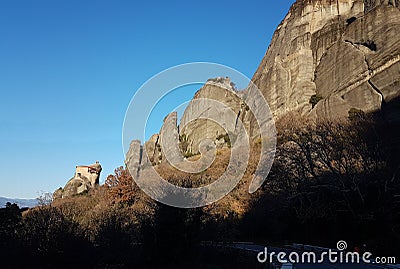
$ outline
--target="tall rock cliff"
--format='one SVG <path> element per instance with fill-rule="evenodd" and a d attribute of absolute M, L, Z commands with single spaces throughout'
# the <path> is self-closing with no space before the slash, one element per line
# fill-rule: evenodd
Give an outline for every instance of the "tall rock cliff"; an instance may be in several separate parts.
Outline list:
<path fill-rule="evenodd" d="M 219 78 L 209 79 L 202 88 L 198 90 L 186 109 L 185 110 L 179 125 L 177 113 L 173 112 L 166 116 L 161 129 L 159 133 L 153 135 L 141 146 L 139 140 L 133 140 L 127 153 L 125 163 L 129 167 L 130 171 L 138 171 L 132 176 L 137 177 L 140 170 L 150 166 L 173 160 L 180 162 L 184 161 L 180 157 L 189 157 L 200 153 L 200 144 L 206 139 L 213 143 L 218 147 L 229 147 L 231 143 L 229 136 L 235 132 L 237 121 L 245 118 L 247 110 L 241 97 L 242 92 L 237 91 L 229 78 Z"/>
<path fill-rule="evenodd" d="M 195 95 L 183 114 L 179 127 L 181 142 L 186 144 L 182 149 L 188 154 L 193 154 L 198 153 L 200 142 L 205 139 L 209 139 L 214 142 L 217 146 L 221 146 L 226 143 L 230 143 L 229 134 L 234 134 L 237 121 L 243 119 L 245 115 L 244 103 L 241 98 L 242 93 L 236 90 L 233 83 L 227 78 L 219 78 L 209 79 L 206 83 Z M 233 114 L 227 112 L 233 112 L 236 117 L 232 118 Z M 217 119 L 217 122 L 212 119 Z"/>
<path fill-rule="evenodd" d="M 352 108 L 368 112 L 378 110 L 387 102 L 400 95 L 399 83 L 400 77 L 400 19 L 399 0 L 374 1 L 360 0 L 298 0 L 292 6 L 290 10 L 275 32 L 270 45 L 252 80 L 261 90 L 266 98 L 275 117 L 279 118 L 289 111 L 298 110 L 305 115 L 328 118 L 346 117 Z"/>
<path fill-rule="evenodd" d="M 370 112 L 379 110 L 400 99 L 400 0 L 297 0 L 276 30 L 266 53 L 252 79 L 253 83 L 260 89 L 267 101 L 273 116 L 277 119 L 292 111 L 299 111 L 308 117 L 333 119 L 347 117 L 352 109 Z M 173 159 L 180 160 L 178 146 L 182 154 L 187 157 L 199 152 L 201 140 L 209 139 L 216 147 L 230 146 L 229 136 L 235 131 L 237 121 L 241 121 L 252 139 L 259 138 L 258 124 L 249 107 L 261 108 L 260 100 L 254 93 L 252 84 L 243 91 L 237 91 L 229 79 L 218 77 L 210 80 L 198 91 L 186 109 L 178 127 L 176 113 L 172 113 L 165 118 L 160 134 L 154 134 L 142 147 L 139 141 L 133 141 L 126 157 L 126 163 L 138 176 L 141 169 L 167 161 L 167 152 L 172 152 Z M 212 100 L 222 104 L 226 108 L 219 108 L 214 104 L 203 100 Z M 399 107 L 394 116 L 398 122 Z M 267 115 L 263 121 L 270 121 Z M 217 117 L 218 123 L 211 121 Z M 168 139 L 162 135 L 171 135 Z M 227 117 L 229 111 L 233 116 Z"/>

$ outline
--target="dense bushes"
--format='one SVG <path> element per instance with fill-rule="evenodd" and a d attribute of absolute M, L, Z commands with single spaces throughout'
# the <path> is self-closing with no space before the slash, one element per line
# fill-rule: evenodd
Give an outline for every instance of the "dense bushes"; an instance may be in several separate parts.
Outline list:
<path fill-rule="evenodd" d="M 0 208 L 0 261 L 9 261 L 13 264 L 13 268 L 17 268 L 20 264 L 20 253 L 21 255 L 19 237 L 18 233 L 20 229 L 22 217 L 21 211 L 16 204 L 7 203 L 5 208 Z"/>
<path fill-rule="evenodd" d="M 253 145 L 248 168 L 243 179 L 231 193 L 218 202 L 200 209 L 178 209 L 156 203 L 139 189 L 126 169 L 119 167 L 107 179 L 105 185 L 83 195 L 54 201 L 51 205 L 44 205 L 22 213 L 17 206 L 8 204 L 6 208 L 0 210 L 0 240 L 2 268 L 168 268 L 187 268 L 211 266 L 205 258 L 210 249 L 204 246 L 201 241 L 228 242 L 239 240 L 281 245 L 293 241 L 334 247 L 336 241 L 345 239 L 350 245 L 367 244 L 368 249 L 378 255 L 400 255 L 400 168 L 398 134 L 395 127 L 378 118 L 359 113 L 352 113 L 349 121 L 335 122 L 315 122 L 293 115 L 278 122 L 278 142 L 275 161 L 267 180 L 260 191 L 252 195 L 248 194 L 248 186 L 258 162 L 259 142 Z M 188 175 L 164 164 L 157 168 L 164 178 L 178 185 L 187 187 L 200 186 L 214 181 L 226 168 L 230 153 L 229 149 L 219 149 L 216 160 L 210 168 L 198 175 Z"/>
<path fill-rule="evenodd" d="M 257 236 L 278 240 L 296 241 L 333 246 L 335 242 L 343 238 L 354 245 L 366 244 L 373 253 L 399 254 L 400 244 L 400 199 L 399 154 L 400 150 L 398 140 L 399 134 L 393 125 L 384 122 L 379 115 L 369 116 L 360 113 L 351 117 L 349 121 L 333 122 L 312 122 L 293 115 L 280 121 L 276 158 L 262 197 L 252 208 L 248 215 L 244 225 L 251 225 L 257 220 L 263 220 L 270 230 L 266 232 L 259 226 L 253 228 Z"/>

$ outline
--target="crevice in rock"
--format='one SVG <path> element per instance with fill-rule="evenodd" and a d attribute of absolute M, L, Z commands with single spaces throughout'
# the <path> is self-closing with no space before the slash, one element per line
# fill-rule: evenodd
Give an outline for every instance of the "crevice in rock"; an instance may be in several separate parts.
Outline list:
<path fill-rule="evenodd" d="M 140 146 L 139 157 L 139 164 L 143 163 L 142 162 L 143 154 L 143 145 Z"/>
<path fill-rule="evenodd" d="M 241 114 L 241 113 L 240 109 L 239 111 L 236 118 L 235 123 L 235 128 L 234 128 L 236 132 L 236 130 L 239 118 Z"/>
<path fill-rule="evenodd" d="M 365 53 L 357 46 L 361 46 L 365 47 L 371 51 L 377 51 L 377 47 L 374 41 L 370 40 L 366 40 L 365 42 L 353 42 L 349 40 L 346 39 L 343 41 L 349 44 L 350 44 L 358 50 L 360 50 L 364 55 Z"/>
<path fill-rule="evenodd" d="M 352 17 L 346 20 L 347 25 L 349 25 L 355 21 L 356 21 L 357 18 L 356 17 Z"/>
<path fill-rule="evenodd" d="M 344 40 L 344 42 L 349 44 L 353 46 L 356 49 L 361 52 L 364 58 L 364 62 L 365 62 L 368 69 L 370 75 L 372 73 L 372 69 L 371 69 L 367 59 L 366 56 L 366 54 L 357 46 L 362 44 L 358 43 L 356 43 L 349 40 Z"/>
<path fill-rule="evenodd" d="M 144 145 L 140 145 L 139 154 L 139 165 L 137 169 L 137 177 L 138 179 L 139 175 L 141 169 L 141 166 L 143 162 L 142 160 L 143 156 Z"/>
<path fill-rule="evenodd" d="M 153 153 L 153 157 L 155 155 L 158 147 L 160 145 L 159 140 L 160 136 L 157 136 L 157 139 L 156 139 L 154 148 Z"/>
<path fill-rule="evenodd" d="M 379 94 L 381 97 L 381 107 L 383 108 L 385 104 L 384 96 L 382 92 L 379 89 L 371 80 L 371 76 L 373 73 L 373 71 L 368 62 L 366 55 L 357 45 L 361 45 L 365 46 L 364 44 L 360 43 L 355 43 L 351 41 L 347 40 L 344 40 L 344 42 L 345 42 L 352 45 L 355 48 L 361 52 L 364 58 L 364 61 L 368 69 L 368 77 L 367 82 L 375 92 Z M 372 42 L 373 45 L 374 43 L 375 42 L 369 40 L 366 42 Z"/>
<path fill-rule="evenodd" d="M 371 80 L 370 78 L 368 81 L 367 81 L 369 85 L 373 88 L 374 91 L 378 93 L 381 97 L 381 108 L 383 108 L 386 104 L 386 102 L 385 102 L 383 93 L 380 91 L 378 87 L 377 88 L 375 84 L 374 86 L 374 84 Z"/>
<path fill-rule="evenodd" d="M 367 48 L 372 51 L 376 51 L 377 49 L 377 47 L 375 43 L 373 42 L 375 41 L 367 40 L 366 42 L 360 43 L 355 43 L 361 45 Z"/>
<path fill-rule="evenodd" d="M 395 2 L 399 2 L 396 0 L 389 0 L 388 3 L 388 5 L 395 7 L 396 7 L 399 5 Z"/>

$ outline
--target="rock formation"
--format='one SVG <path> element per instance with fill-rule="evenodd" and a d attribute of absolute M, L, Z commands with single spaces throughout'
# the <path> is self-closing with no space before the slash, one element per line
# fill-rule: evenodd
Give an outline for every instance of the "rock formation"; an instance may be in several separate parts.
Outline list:
<path fill-rule="evenodd" d="M 76 171 L 73 178 L 70 179 L 63 188 L 60 188 L 53 193 L 53 199 L 63 198 L 72 196 L 86 192 L 93 188 L 99 184 L 99 179 L 102 168 L 99 162 L 97 160 L 96 163 L 86 166 L 87 165 L 76 166 Z"/>
<path fill-rule="evenodd" d="M 188 157 L 199 153 L 200 149 L 200 143 L 206 139 L 210 140 L 218 147 L 229 147 L 231 142 L 229 136 L 233 134 L 235 130 L 235 121 L 244 119 L 247 111 L 240 96 L 241 93 L 236 91 L 229 78 L 220 78 L 211 79 L 198 91 L 186 109 L 179 125 L 177 125 L 177 113 L 173 112 L 166 116 L 162 127 L 159 134 L 152 135 L 149 140 L 145 142 L 142 147 L 139 140 L 132 140 L 129 150 L 126 155 L 125 163 L 131 172 L 134 171 L 132 176 L 137 177 L 140 170 L 152 165 L 156 165 L 166 161 L 183 162 L 183 157 Z M 226 107 L 221 109 L 206 100 L 212 100 Z M 223 127 L 211 120 L 202 119 L 218 118 Z M 227 119 L 228 112 L 235 115 L 235 119 Z"/>
<path fill-rule="evenodd" d="M 370 112 L 384 108 L 387 103 L 400 97 L 400 9 L 400 0 L 298 0 L 293 4 L 288 13 L 274 33 L 271 43 L 262 61 L 252 79 L 253 83 L 259 88 L 269 104 L 273 116 L 277 119 L 291 111 L 298 111 L 309 117 L 330 119 L 347 117 L 352 109 Z M 133 141 L 126 157 L 126 165 L 133 168 L 134 176 L 138 176 L 140 169 L 166 161 L 166 149 L 176 155 L 176 145 L 179 145 L 182 155 L 188 157 L 199 152 L 200 142 L 207 139 L 217 147 L 230 146 L 229 135 L 235 131 L 237 120 L 242 121 L 251 138 L 259 137 L 258 126 L 254 116 L 249 110 L 249 106 L 260 109 L 259 98 L 254 95 L 253 84 L 243 91 L 237 91 L 229 79 L 218 77 L 207 81 L 205 85 L 198 91 L 186 109 L 178 127 L 177 116 L 175 112 L 167 116 L 159 134 L 154 135 L 141 147 L 139 141 Z M 203 100 L 213 100 L 222 104 L 226 108 L 218 108 Z M 228 110 L 233 111 L 235 118 L 234 122 L 226 117 Z M 166 134 L 171 136 L 166 148 L 162 146 Z M 218 118 L 219 124 L 205 118 Z M 271 121 L 267 117 L 261 121 Z"/>
<path fill-rule="evenodd" d="M 261 90 L 266 98 L 275 117 L 280 117 L 289 111 L 298 110 L 305 115 L 328 118 L 346 117 L 350 109 L 354 108 L 368 112 L 380 109 L 382 105 L 400 95 L 399 85 L 400 73 L 400 44 L 399 40 L 400 18 L 399 1 L 343 0 L 332 1 L 324 0 L 298 0 L 292 6 L 289 12 L 275 32 L 269 48 L 252 80 Z"/>
<path fill-rule="evenodd" d="M 234 133 L 236 126 L 237 120 L 244 118 L 246 111 L 243 101 L 240 97 L 241 93 L 236 90 L 229 78 L 220 78 L 209 79 L 203 87 L 195 94 L 193 99 L 185 110 L 179 126 L 180 138 L 186 144 L 183 148 L 184 152 L 189 155 L 199 153 L 199 143 L 205 139 L 209 139 L 214 142 L 217 146 L 229 145 L 231 141 L 227 135 Z M 229 117 L 228 110 L 232 110 L 236 116 L 233 122 Z M 213 100 L 218 102 L 222 105 L 219 106 L 215 103 L 207 100 Z M 218 123 L 212 120 L 213 117 L 219 119 Z"/>

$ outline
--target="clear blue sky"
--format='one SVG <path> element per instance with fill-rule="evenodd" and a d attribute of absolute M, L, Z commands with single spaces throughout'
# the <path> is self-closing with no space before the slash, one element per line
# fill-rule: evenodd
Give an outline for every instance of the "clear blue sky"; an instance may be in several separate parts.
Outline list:
<path fill-rule="evenodd" d="M 251 78 L 265 53 L 275 29 L 287 12 L 293 0 L 275 1 L 129 1 L 110 0 L 106 1 L 0 0 L 0 196 L 26 198 L 36 197 L 39 191 L 53 191 L 67 182 L 74 174 L 75 165 L 92 163 L 98 159 L 104 168 L 101 182 L 117 167 L 123 164 L 123 155 L 121 137 L 125 111 L 135 91 L 149 78 L 168 67 L 195 61 L 215 62 L 233 67 Z M 154 119 L 150 127 L 159 130 L 163 117 Z M 192 96 L 192 91 L 181 98 Z"/>

